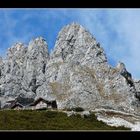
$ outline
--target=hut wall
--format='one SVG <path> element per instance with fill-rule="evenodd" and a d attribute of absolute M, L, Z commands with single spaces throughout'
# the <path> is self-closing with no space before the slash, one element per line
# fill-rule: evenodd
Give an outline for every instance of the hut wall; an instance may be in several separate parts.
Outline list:
<path fill-rule="evenodd" d="M 47 108 L 47 104 L 42 101 L 40 101 L 35 107 L 35 109 Z"/>

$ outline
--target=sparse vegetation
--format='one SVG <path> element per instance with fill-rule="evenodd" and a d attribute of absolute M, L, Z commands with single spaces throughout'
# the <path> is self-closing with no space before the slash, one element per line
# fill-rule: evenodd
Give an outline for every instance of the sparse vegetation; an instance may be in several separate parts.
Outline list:
<path fill-rule="evenodd" d="M 75 107 L 77 108 L 69 108 L 65 110 L 70 111 L 80 112 L 84 111 L 84 109 L 80 107 Z"/>
<path fill-rule="evenodd" d="M 73 115 L 69 117 L 67 117 L 66 113 L 55 111 L 42 110 L 42 111 L 23 110 L 1 110 L 0 113 L 0 130 L 129 130 L 128 128 L 120 127 L 113 127 L 109 126 L 102 122 L 97 120 L 95 115 L 93 114 L 92 114 L 85 118 L 82 118 L 79 114 L 77 115 Z"/>

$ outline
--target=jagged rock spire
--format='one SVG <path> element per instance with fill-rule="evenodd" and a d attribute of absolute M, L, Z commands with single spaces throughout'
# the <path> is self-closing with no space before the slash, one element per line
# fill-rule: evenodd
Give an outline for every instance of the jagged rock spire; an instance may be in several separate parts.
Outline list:
<path fill-rule="evenodd" d="M 89 47 L 91 47 L 96 44 L 96 41 L 94 37 L 88 32 L 86 30 L 84 27 L 76 23 L 72 23 L 62 28 L 63 29 L 59 32 L 55 45 L 54 50 L 51 56 L 52 58 L 56 58 L 57 60 L 64 61 L 81 61 L 81 60 L 84 56 L 86 51 L 87 51 Z"/>

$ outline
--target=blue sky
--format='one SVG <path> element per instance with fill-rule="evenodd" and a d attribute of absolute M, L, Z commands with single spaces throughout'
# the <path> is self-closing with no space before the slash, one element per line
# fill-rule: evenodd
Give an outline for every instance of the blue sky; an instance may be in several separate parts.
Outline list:
<path fill-rule="evenodd" d="M 61 28 L 66 25 L 72 22 L 77 22 L 83 26 L 88 30 L 89 30 L 104 49 L 107 55 L 109 63 L 114 67 L 120 61 L 124 62 L 128 71 L 132 73 L 132 76 L 136 79 L 140 79 L 140 9 L 86 9 L 88 8 L 82 9 L 77 9 L 0 9 L 0 56 L 5 56 L 7 48 L 11 47 L 14 43 L 19 42 L 24 43 L 28 45 L 29 41 L 34 38 L 41 36 L 45 38 L 48 44 L 49 50 L 51 50 L 54 46 L 57 35 Z"/>

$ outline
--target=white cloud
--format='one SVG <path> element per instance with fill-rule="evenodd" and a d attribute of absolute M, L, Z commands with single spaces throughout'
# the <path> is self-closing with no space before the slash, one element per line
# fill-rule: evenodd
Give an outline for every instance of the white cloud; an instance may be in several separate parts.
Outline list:
<path fill-rule="evenodd" d="M 134 78 L 140 78 L 140 23 L 140 10 L 123 10 L 117 13 L 118 22 L 116 22 L 116 24 L 111 26 L 111 28 L 114 28 L 120 37 L 121 38 L 114 43 L 114 47 L 111 49 L 113 50 L 112 57 L 114 56 L 117 58 L 117 62 L 120 59 L 125 63 L 127 68 L 132 74 Z M 121 42 L 119 45 L 117 44 L 120 42 Z M 113 11 L 112 14 L 113 16 Z"/>

